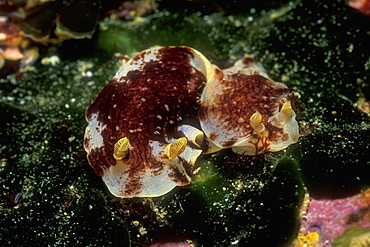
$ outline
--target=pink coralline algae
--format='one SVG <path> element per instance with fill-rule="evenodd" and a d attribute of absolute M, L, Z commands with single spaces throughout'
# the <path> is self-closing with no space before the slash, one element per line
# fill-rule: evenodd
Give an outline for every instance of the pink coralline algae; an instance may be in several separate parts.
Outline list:
<path fill-rule="evenodd" d="M 318 200 L 311 198 L 308 205 L 307 211 L 303 217 L 300 232 L 306 234 L 309 232 L 317 232 L 319 236 L 319 240 L 320 246 L 331 246 L 334 239 L 343 234 L 346 229 L 350 227 L 357 226 L 370 229 L 370 189 L 364 192 L 348 198 L 332 200 Z"/>
<path fill-rule="evenodd" d="M 191 241 L 189 242 L 185 241 L 187 242 L 181 242 L 177 243 L 173 242 L 174 243 L 162 243 L 164 244 L 157 243 L 149 246 L 152 247 L 194 247 L 194 245 Z"/>

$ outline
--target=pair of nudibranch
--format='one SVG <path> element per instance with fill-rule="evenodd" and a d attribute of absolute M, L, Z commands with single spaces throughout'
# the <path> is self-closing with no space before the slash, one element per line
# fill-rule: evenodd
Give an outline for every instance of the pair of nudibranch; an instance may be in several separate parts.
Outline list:
<path fill-rule="evenodd" d="M 235 152 L 254 155 L 262 151 L 279 151 L 296 142 L 299 136 L 298 125 L 292 103 L 297 101 L 297 95 L 284 85 L 270 79 L 263 68 L 252 58 L 246 57 L 236 62 L 233 67 L 222 70 L 208 61 L 200 52 L 188 47 L 155 47 L 139 53 L 123 64 L 108 85 L 101 89 L 95 100 L 87 110 L 86 115 L 88 125 L 86 129 L 84 145 L 89 162 L 97 174 L 101 176 L 111 193 L 118 197 L 153 197 L 163 195 L 177 186 L 189 184 L 195 162 L 200 154 L 215 152 L 221 149 L 230 148 Z M 201 91 L 200 102 L 198 96 Z"/>

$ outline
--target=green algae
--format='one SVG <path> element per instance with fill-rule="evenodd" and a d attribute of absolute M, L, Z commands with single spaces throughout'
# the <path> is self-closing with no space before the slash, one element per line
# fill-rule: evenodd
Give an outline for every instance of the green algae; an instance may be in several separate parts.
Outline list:
<path fill-rule="evenodd" d="M 340 130 L 324 131 L 320 133 L 311 134 L 310 139 L 306 138 L 301 141 L 303 157 L 300 161 L 303 177 L 308 190 L 313 197 L 320 198 L 340 198 L 354 195 L 369 187 L 370 183 L 367 175 L 370 171 L 370 160 L 367 151 L 370 147 L 370 143 L 368 138 L 370 131 L 367 129 L 363 130 L 359 129 L 350 129 L 348 130 Z"/>
<path fill-rule="evenodd" d="M 2 103 L 2 123 L 1 134 L 3 138 L 1 154 L 3 165 L 1 176 L 2 185 L 1 206 L 2 224 L 8 226 L 0 231 L 2 243 L 21 246 L 33 246 L 45 243 L 55 246 L 80 245 L 86 246 L 91 244 L 98 245 L 120 246 L 129 244 L 127 229 L 121 220 L 111 214 L 94 175 L 86 165 L 82 146 L 85 121 L 84 116 L 84 109 L 89 103 L 87 95 L 97 91 L 100 86 L 106 82 L 106 72 L 101 72 L 101 84 L 97 87 L 91 78 L 82 77 L 81 72 L 88 62 L 78 61 L 74 63 L 63 63 L 58 67 L 40 66 L 37 71 L 23 73 L 21 80 L 9 75 L 9 83 L 4 82 L 3 93 L 7 91 L 8 103 Z M 99 80 L 99 70 L 97 69 L 93 80 Z"/>
<path fill-rule="evenodd" d="M 283 245 L 290 242 L 299 224 L 299 211 L 297 207 L 303 196 L 302 183 L 299 176 L 297 163 L 290 159 L 285 158 L 280 160 L 274 171 L 267 172 L 261 167 L 262 163 L 255 163 L 256 170 L 247 177 L 241 177 L 237 179 L 228 179 L 226 174 L 218 174 L 209 179 L 208 183 L 191 185 L 190 189 L 196 193 L 183 194 L 183 198 L 177 198 L 168 210 L 179 209 L 178 204 L 182 204 L 180 213 L 169 213 L 170 220 L 174 225 L 179 225 L 188 232 L 192 232 L 197 235 L 200 246 L 220 246 L 234 244 L 239 244 L 245 246 L 255 246 L 261 244 L 275 243 L 277 245 Z"/>

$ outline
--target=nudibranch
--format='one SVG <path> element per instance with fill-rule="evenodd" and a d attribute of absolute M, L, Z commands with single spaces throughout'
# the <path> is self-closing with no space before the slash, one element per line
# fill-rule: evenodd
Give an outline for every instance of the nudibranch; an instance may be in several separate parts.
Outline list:
<path fill-rule="evenodd" d="M 202 152 L 200 146 L 203 136 L 201 131 L 189 125 L 183 124 L 189 119 L 196 116 L 195 102 L 197 102 L 197 94 L 200 88 L 206 81 L 212 71 L 212 66 L 206 58 L 196 50 L 186 47 L 155 47 L 139 53 L 123 64 L 109 84 L 102 88 L 94 101 L 85 113 L 88 124 L 85 133 L 84 145 L 90 165 L 94 168 L 96 174 L 101 176 L 111 193 L 117 197 L 153 197 L 160 196 L 170 191 L 176 186 L 182 186 L 190 183 L 191 179 L 192 169 L 197 158 Z"/>
<path fill-rule="evenodd" d="M 210 143 L 207 153 L 226 148 L 232 148 L 233 152 L 249 155 L 256 155 L 268 151 L 278 151 L 284 149 L 291 144 L 297 142 L 299 135 L 299 128 L 296 119 L 296 115 L 292 107 L 293 103 L 297 102 L 298 94 L 293 92 L 283 84 L 270 79 L 263 67 L 252 58 L 247 56 L 236 62 L 232 67 L 222 70 L 215 68 L 214 73 L 205 86 L 201 96 L 201 105 L 199 111 L 199 117 L 201 128 Z"/>

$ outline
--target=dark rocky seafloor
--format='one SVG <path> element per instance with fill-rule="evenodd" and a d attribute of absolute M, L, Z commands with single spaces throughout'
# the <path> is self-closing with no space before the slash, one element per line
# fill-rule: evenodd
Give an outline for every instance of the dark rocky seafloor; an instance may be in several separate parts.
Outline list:
<path fill-rule="evenodd" d="M 232 4 L 221 1 L 216 4 L 179 1 L 175 8 L 166 1 L 160 2 L 157 11 L 135 21 L 102 20 L 92 39 L 68 40 L 48 47 L 42 55 L 48 57 L 55 55 L 60 57 L 60 63 L 54 65 L 37 62 L 32 70 L 24 72 L 20 75 L 12 74 L 0 79 L 0 224 L 1 246 L 146 246 L 152 243 L 181 242 L 189 240 L 199 246 L 291 246 L 298 233 L 300 224 L 300 208 L 305 190 L 314 198 L 336 199 L 354 195 L 370 187 L 370 119 L 368 114 L 357 108 L 360 98 L 370 101 L 370 17 L 363 15 L 342 1 L 306 1 L 242 1 Z M 148 199 L 120 199 L 110 196 L 102 181 L 88 164 L 83 146 L 83 139 L 86 122 L 84 113 L 100 89 L 111 79 L 119 65 L 118 59 L 110 60 L 115 52 L 128 55 L 155 45 L 185 45 L 198 49 L 213 63 L 225 68 L 246 54 L 254 54 L 274 80 L 283 82 L 301 95 L 300 102 L 302 110 L 298 115 L 302 136 L 297 143 L 278 153 L 269 153 L 260 157 L 240 157 L 227 150 L 211 155 L 205 155 L 197 162 L 201 169 L 194 177 L 194 182 L 188 186 L 177 188 L 163 197 Z"/>

